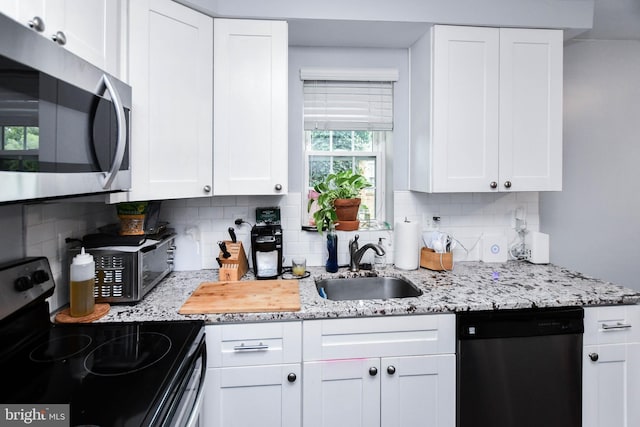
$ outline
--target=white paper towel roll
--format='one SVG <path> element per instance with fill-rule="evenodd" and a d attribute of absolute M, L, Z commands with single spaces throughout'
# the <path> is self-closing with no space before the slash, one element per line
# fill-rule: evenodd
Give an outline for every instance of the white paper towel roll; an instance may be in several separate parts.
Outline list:
<path fill-rule="evenodd" d="M 394 262 L 396 268 L 407 270 L 413 270 L 419 268 L 420 244 L 420 224 L 417 222 L 406 221 L 396 223 L 394 233 Z"/>

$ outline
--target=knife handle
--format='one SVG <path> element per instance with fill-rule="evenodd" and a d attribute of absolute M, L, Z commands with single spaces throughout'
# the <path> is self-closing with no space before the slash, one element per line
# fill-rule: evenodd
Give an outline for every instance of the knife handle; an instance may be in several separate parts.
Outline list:
<path fill-rule="evenodd" d="M 233 227 L 229 227 L 228 230 L 230 237 L 232 242 L 235 243 L 237 242 L 237 238 Z"/>
<path fill-rule="evenodd" d="M 223 254 L 223 258 L 226 258 L 224 259 L 231 257 L 231 255 L 228 251 L 226 245 L 227 244 L 223 241 L 219 241 L 221 242 L 218 242 L 220 249 L 221 250 Z"/>

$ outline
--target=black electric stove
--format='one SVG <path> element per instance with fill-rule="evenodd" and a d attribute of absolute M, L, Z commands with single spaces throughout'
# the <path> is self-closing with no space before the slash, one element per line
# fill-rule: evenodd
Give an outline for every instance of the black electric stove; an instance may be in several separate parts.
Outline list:
<path fill-rule="evenodd" d="M 81 324 L 52 324 L 49 320 L 48 303 L 44 300 L 54 291 L 47 258 L 32 258 L 0 266 L 0 376 L 2 383 L 0 390 L 0 405 L 21 404 L 26 411 L 46 405 L 69 404 L 70 426 L 85 425 L 108 426 L 162 426 L 185 425 L 202 393 L 205 365 L 204 324 L 200 321 L 103 323 Z"/>

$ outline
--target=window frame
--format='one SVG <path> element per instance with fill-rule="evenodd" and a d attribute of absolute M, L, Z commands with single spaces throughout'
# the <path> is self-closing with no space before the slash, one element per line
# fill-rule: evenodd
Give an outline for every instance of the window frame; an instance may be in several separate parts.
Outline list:
<path fill-rule="evenodd" d="M 376 204 L 374 214 L 371 219 L 374 223 L 364 224 L 360 224 L 360 229 L 368 228 L 377 223 L 382 227 L 386 220 L 385 200 L 386 198 L 386 180 L 385 176 L 386 172 L 386 145 L 389 144 L 393 136 L 393 131 L 385 131 L 371 130 L 376 137 L 374 138 L 372 151 L 327 151 L 311 150 L 311 144 L 310 131 L 303 130 L 303 148 L 304 170 L 303 188 L 302 201 L 302 225 L 303 229 L 311 229 L 316 230 L 315 226 L 311 226 L 309 221 L 311 217 L 307 210 L 308 194 L 312 187 L 310 187 L 310 160 L 311 156 L 330 157 L 335 158 L 339 157 L 352 158 L 364 157 L 375 158 L 376 167 L 375 165 L 376 182 L 374 186 L 375 192 Z M 336 130 L 322 130 L 332 132 L 341 132 Z"/>

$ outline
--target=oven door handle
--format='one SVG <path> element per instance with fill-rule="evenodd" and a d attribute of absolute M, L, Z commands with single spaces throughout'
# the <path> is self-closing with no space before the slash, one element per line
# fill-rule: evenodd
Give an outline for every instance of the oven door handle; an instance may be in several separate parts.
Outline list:
<path fill-rule="evenodd" d="M 185 427 L 194 427 L 198 425 L 200 414 L 202 410 L 205 392 L 206 359 L 207 358 L 206 351 L 206 346 L 202 352 L 202 356 L 203 360 L 202 365 L 202 372 L 198 392 L 193 406 L 187 422 Z"/>
<path fill-rule="evenodd" d="M 109 189 L 117 174 L 124 158 L 127 140 L 127 128 L 125 110 L 118 92 L 115 88 L 109 77 L 103 73 L 99 86 L 99 93 L 106 89 L 111 98 L 116 116 L 117 130 L 118 128 L 116 152 L 109 171 L 104 173 L 102 184 L 103 189 Z"/>

